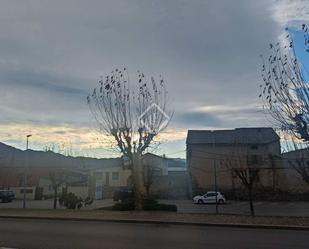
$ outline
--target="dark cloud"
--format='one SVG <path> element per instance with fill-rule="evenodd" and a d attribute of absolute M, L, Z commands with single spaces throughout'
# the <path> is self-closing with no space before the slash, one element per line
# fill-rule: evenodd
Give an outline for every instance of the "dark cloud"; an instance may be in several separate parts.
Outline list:
<path fill-rule="evenodd" d="M 216 127 L 221 128 L 219 127 L 224 127 L 223 124 L 224 121 L 212 114 L 211 114 L 204 112 L 185 112 L 187 113 L 178 114 L 173 121 L 173 122 L 177 122 L 180 127 L 185 127 L 189 129 L 191 128 L 195 128 L 200 127 L 200 128 L 207 127 Z"/>
<path fill-rule="evenodd" d="M 116 67 L 127 67 L 133 79 L 136 70 L 140 69 L 148 75 L 158 76 L 163 74 L 168 85 L 172 106 L 175 111 L 174 119 L 171 125 L 175 127 L 219 127 L 249 125 L 265 124 L 267 122 L 262 114 L 241 110 L 232 116 L 191 111 L 198 107 L 210 105 L 235 106 L 244 106 L 258 102 L 259 68 L 260 64 L 259 55 L 269 42 L 277 38 L 281 28 L 274 19 L 270 8 L 274 1 L 269 0 L 241 0 L 237 1 L 225 0 L 218 1 L 206 0 L 187 1 L 183 0 L 131 0 L 82 1 L 78 0 L 35 0 L 23 1 L 12 0 L 1 2 L 0 15 L 0 98 L 1 122 L 26 122 L 57 124 L 67 123 L 84 126 L 90 123 L 89 111 L 84 98 L 96 86 L 99 75 L 108 73 Z"/>

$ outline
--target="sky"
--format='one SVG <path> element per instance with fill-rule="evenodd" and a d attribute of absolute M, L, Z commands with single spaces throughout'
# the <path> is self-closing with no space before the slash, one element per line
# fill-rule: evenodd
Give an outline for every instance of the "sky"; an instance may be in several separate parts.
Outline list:
<path fill-rule="evenodd" d="M 76 156 L 107 157 L 118 156 L 114 143 L 107 137 L 99 133 L 95 122 L 86 103 L 86 97 L 98 83 L 99 77 L 107 75 L 115 68 L 127 67 L 131 78 L 135 78 L 137 70 L 143 71 L 147 77 L 163 75 L 169 92 L 169 104 L 174 114 L 169 126 L 159 138 L 153 152 L 173 157 L 185 157 L 185 140 L 188 129 L 226 129 L 238 127 L 270 126 L 269 122 L 261 110 L 261 103 L 258 97 L 259 93 L 261 61 L 259 55 L 265 53 L 270 42 L 282 39 L 284 28 L 293 24 L 309 20 L 309 7 L 308 0 L 217 0 L 91 0 L 87 1 L 71 0 L 37 0 L 19 1 L 15 0 L 5 1 L 0 0 L 0 141 L 21 149 L 26 148 L 26 134 L 32 134 L 29 145 L 31 149 L 40 150 L 53 147 L 56 152 L 69 153 Z"/>

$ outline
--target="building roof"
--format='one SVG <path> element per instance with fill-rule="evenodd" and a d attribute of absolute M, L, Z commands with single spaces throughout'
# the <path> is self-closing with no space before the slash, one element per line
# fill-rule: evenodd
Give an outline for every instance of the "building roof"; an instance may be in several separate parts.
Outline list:
<path fill-rule="evenodd" d="M 275 132 L 273 128 L 265 127 L 258 127 L 256 128 L 237 128 L 229 130 L 189 130 L 188 133 L 186 143 L 189 144 L 210 144 L 214 143 L 218 144 L 266 144 L 277 141 L 280 139 L 276 132 Z"/>

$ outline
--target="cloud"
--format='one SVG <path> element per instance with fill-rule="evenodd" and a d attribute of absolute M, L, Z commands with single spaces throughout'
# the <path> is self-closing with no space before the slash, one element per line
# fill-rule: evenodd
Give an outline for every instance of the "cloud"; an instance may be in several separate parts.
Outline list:
<path fill-rule="evenodd" d="M 270 9 L 272 13 L 272 15 L 275 21 L 277 21 L 280 25 L 285 26 L 288 24 L 298 20 L 304 21 L 305 20 L 309 21 L 309 8 L 308 1 L 306 0 L 273 0 Z"/>
<path fill-rule="evenodd" d="M 219 118 L 212 114 L 205 112 L 201 112 L 195 111 L 193 112 L 188 112 L 178 115 L 178 119 L 175 121 L 182 123 L 184 126 L 189 128 L 193 126 L 194 127 L 207 127 L 205 126 L 212 127 L 217 127 L 219 128 L 221 126 L 222 122 Z"/>
<path fill-rule="evenodd" d="M 113 137 L 101 133 L 94 127 L 92 128 L 67 125 L 34 124 L 30 122 L 28 123 L 14 123 L 0 124 L 0 133 L 1 141 L 24 150 L 25 148 L 26 135 L 31 134 L 30 143 L 32 149 L 41 150 L 48 148 L 54 148 L 57 152 L 63 150 L 70 150 L 75 153 L 80 153 L 83 151 L 91 152 L 91 150 L 99 151 L 119 156 L 120 155 Z M 158 144 L 167 141 L 171 142 L 181 140 L 186 137 L 186 129 L 167 129 L 155 139 Z"/>
<path fill-rule="evenodd" d="M 24 134 L 17 131 L 28 124 L 38 133 L 37 139 L 41 138 L 43 143 L 48 140 L 59 139 L 65 134 L 65 138 L 78 147 L 96 143 L 86 130 L 94 125 L 84 98 L 97 84 L 98 76 L 107 74 L 116 67 L 128 67 L 132 82 L 139 68 L 148 76 L 155 76 L 163 75 L 168 86 L 171 107 L 176 112 L 169 128 L 175 132 L 167 133 L 166 137 L 171 136 L 183 141 L 185 130 L 189 128 L 229 128 L 244 126 L 266 125 L 267 122 L 263 114 L 254 111 L 252 104 L 258 102 L 259 85 L 261 81 L 259 69 L 261 63 L 259 55 L 270 41 L 276 40 L 281 31 L 283 17 L 279 16 L 280 9 L 285 6 L 270 0 L 242 0 L 236 1 L 224 0 L 220 1 L 202 0 L 191 1 L 179 0 L 131 0 L 84 1 L 78 0 L 55 1 L 38 0 L 22 1 L 13 0 L 1 2 L 0 15 L 0 89 L 0 123 L 12 133 L 11 141 L 23 140 Z M 176 149 L 172 144 L 169 150 L 180 150 L 178 141 Z M 56 131 L 51 128 L 56 126 Z"/>

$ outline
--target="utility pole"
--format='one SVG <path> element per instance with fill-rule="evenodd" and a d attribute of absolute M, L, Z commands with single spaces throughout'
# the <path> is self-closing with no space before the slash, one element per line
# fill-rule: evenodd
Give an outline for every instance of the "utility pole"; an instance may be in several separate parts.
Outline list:
<path fill-rule="evenodd" d="M 214 173 L 215 189 L 215 193 L 216 209 L 216 214 L 220 213 L 218 211 L 218 204 L 217 189 L 217 173 L 216 162 L 214 158 Z"/>
<path fill-rule="evenodd" d="M 27 167 L 29 163 L 28 151 L 29 145 L 29 138 L 33 135 L 27 135 L 26 138 L 27 138 L 26 141 L 26 158 L 27 158 L 25 162 L 24 176 L 24 180 L 23 197 L 23 207 L 25 210 L 26 206 L 26 196 L 27 180 L 27 172 L 28 167 Z"/>
<path fill-rule="evenodd" d="M 216 160 L 214 157 L 213 161 L 214 173 L 214 177 L 215 193 L 215 200 L 216 210 L 216 214 L 218 214 L 219 213 L 218 208 L 218 204 L 217 189 L 217 171 L 216 164 Z M 214 131 L 212 131 L 213 139 L 213 151 L 214 149 L 213 153 L 215 153 L 215 138 Z"/>

